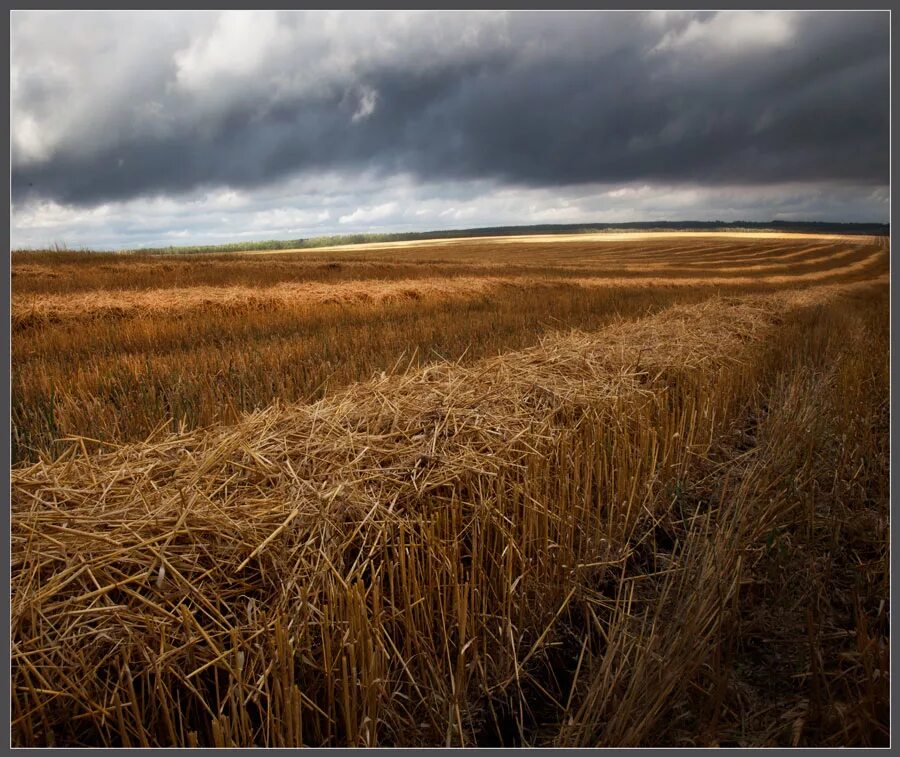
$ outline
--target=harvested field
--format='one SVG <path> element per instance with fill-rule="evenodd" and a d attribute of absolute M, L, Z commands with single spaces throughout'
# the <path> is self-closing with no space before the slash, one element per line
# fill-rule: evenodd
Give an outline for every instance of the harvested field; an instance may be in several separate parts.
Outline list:
<path fill-rule="evenodd" d="M 623 235 L 607 238 L 469 240 L 229 257 L 13 257 L 12 734 L 17 746 L 433 746 L 882 745 L 888 741 L 888 240 L 873 237 Z"/>
<path fill-rule="evenodd" d="M 692 302 L 716 294 L 733 294 L 870 279 L 887 273 L 885 240 L 871 237 L 813 238 L 668 235 L 625 241 L 602 242 L 532 239 L 520 245 L 501 240 L 455 240 L 451 243 L 274 255 L 148 256 L 30 253 L 13 256 L 13 460 L 33 460 L 44 450 L 56 455 L 63 447 L 54 440 L 75 435 L 110 443 L 144 440 L 163 423 L 190 428 L 237 419 L 241 413 L 263 408 L 277 400 L 289 402 L 317 399 L 329 390 L 402 365 L 423 365 L 436 359 L 471 359 L 527 346 L 549 329 L 571 327 L 592 329 L 621 317 L 630 318 L 675 302 Z"/>

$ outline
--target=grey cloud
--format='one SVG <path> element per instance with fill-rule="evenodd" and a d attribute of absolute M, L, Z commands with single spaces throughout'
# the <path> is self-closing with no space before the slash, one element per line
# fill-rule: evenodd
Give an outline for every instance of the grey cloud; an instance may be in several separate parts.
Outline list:
<path fill-rule="evenodd" d="M 888 180 L 889 79 L 888 16 L 884 13 L 801 13 L 752 21 L 706 14 L 416 14 L 280 15 L 253 20 L 261 44 L 228 56 L 229 25 L 208 14 L 130 18 L 125 14 L 105 14 L 98 33 L 96 19 L 70 14 L 63 20 L 16 13 L 13 18 L 13 198 L 18 204 L 40 198 L 80 205 L 221 186 L 251 188 L 322 170 L 408 174 L 422 181 L 484 180 L 524 187 L 555 187 L 575 184 L 649 182 L 744 186 L 804 181 L 885 186 Z M 79 59 L 94 42 L 101 62 Z M 61 35 L 79 37 L 78 46 L 55 41 Z"/>

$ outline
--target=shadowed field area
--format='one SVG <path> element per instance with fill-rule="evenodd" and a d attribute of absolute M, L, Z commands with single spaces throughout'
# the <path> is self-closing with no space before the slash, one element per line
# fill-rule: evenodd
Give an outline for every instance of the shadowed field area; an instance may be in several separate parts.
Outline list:
<path fill-rule="evenodd" d="M 119 746 L 658 746 L 885 745 L 888 740 L 888 239 L 879 237 L 745 236 L 731 234 L 435 242 L 236 256 L 13 255 L 12 733 L 16 745 Z"/>

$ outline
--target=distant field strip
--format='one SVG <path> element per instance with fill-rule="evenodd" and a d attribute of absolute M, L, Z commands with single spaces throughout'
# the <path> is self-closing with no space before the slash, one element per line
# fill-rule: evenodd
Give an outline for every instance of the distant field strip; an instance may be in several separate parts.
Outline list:
<path fill-rule="evenodd" d="M 846 235 L 832 234 L 778 232 L 745 232 L 741 231 L 707 232 L 681 231 L 663 232 L 608 232 L 565 234 L 539 234 L 468 238 L 450 238 L 427 240 L 413 240 L 344 245 L 316 248 L 303 248 L 279 250 L 250 250 L 247 254 L 262 255 L 273 255 L 289 253 L 306 252 L 310 249 L 317 251 L 400 250 L 410 248 L 445 248 L 457 245 L 488 244 L 520 244 L 599 243 L 603 245 L 664 240 L 679 240 L 702 239 L 711 244 L 730 239 L 765 241 L 784 239 L 798 240 L 815 239 L 836 241 L 846 239 Z"/>
<path fill-rule="evenodd" d="M 546 255 L 550 251 L 566 251 L 573 255 L 588 253 L 591 257 L 627 253 L 643 250 L 647 252 L 690 249 L 701 250 L 725 249 L 732 247 L 776 248 L 781 245 L 808 244 L 822 242 L 838 244 L 845 243 L 863 243 L 883 238 L 848 235 L 785 234 L 773 233 L 699 233 L 676 232 L 670 233 L 539 235 L 442 240 L 428 240 L 416 242 L 379 243 L 322 248 L 311 250 L 247 251 L 247 256 L 279 256 L 284 255 L 303 256 L 339 253 L 345 255 L 373 258 L 386 255 L 399 259 L 436 259 L 440 257 L 460 260 L 483 257 L 486 250 L 490 250 L 492 258 L 506 260 L 511 258 L 528 259 Z"/>
<path fill-rule="evenodd" d="M 309 250 L 262 255 L 248 253 L 224 255 L 62 254 L 17 253 L 13 255 L 12 280 L 14 293 L 102 288 L 157 288 L 164 285 L 174 286 L 222 284 L 270 284 L 285 281 L 332 281 L 353 278 L 408 278 L 414 275 L 438 275 L 429 266 L 440 266 L 440 275 L 477 275 L 493 269 L 521 266 L 582 266 L 603 268 L 653 262 L 676 266 L 683 262 L 716 265 L 741 263 L 748 257 L 780 263 L 811 251 L 885 246 L 884 237 L 844 237 L 832 240 L 812 240 L 802 237 L 772 240 L 744 239 L 650 239 L 641 242 L 595 243 L 588 241 L 533 241 L 518 245 L 488 240 L 461 240 L 448 247 L 423 244 L 398 248 L 356 246 L 335 251 Z"/>
<path fill-rule="evenodd" d="M 710 260 L 686 261 L 674 254 L 667 262 L 642 262 L 641 251 L 636 251 L 630 258 L 605 265 L 601 259 L 585 270 L 529 275 L 527 267 L 516 271 L 516 275 L 501 275 L 503 268 L 487 268 L 484 275 L 431 276 L 402 279 L 350 279 L 336 283 L 308 281 L 297 283 L 285 282 L 267 286 L 172 286 L 148 290 L 104 289 L 70 292 L 22 294 L 13 298 L 12 321 L 15 328 L 68 319 L 149 315 L 208 309 L 245 310 L 272 307 L 313 307 L 324 304 L 388 303 L 409 300 L 434 300 L 483 296 L 501 287 L 536 287 L 562 284 L 585 287 L 666 286 L 702 286 L 709 287 L 821 282 L 859 274 L 876 275 L 887 271 L 886 250 L 878 244 L 816 246 L 785 253 L 780 246 L 761 258 L 722 257 L 713 250 L 707 251 Z M 575 265 L 562 248 L 557 256 L 542 263 Z M 596 270 L 594 275 L 579 275 Z"/>

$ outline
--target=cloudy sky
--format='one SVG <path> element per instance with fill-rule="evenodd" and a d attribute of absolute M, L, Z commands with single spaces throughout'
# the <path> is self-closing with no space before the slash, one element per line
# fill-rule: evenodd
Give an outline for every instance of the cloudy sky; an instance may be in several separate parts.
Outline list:
<path fill-rule="evenodd" d="M 71 246 L 119 247 L 301 237 L 334 233 L 462 228 L 489 225 L 654 220 L 791 220 L 887 221 L 889 208 L 889 18 L 887 13 L 339 13 L 13 12 L 11 19 L 11 160 L 13 248 L 63 242 Z"/>

